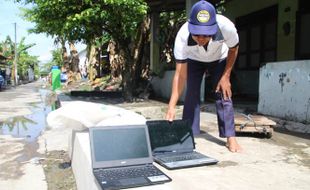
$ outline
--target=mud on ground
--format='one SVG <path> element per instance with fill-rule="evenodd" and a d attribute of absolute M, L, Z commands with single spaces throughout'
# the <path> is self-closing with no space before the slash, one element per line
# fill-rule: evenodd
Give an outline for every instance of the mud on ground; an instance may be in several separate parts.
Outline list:
<path fill-rule="evenodd" d="M 45 159 L 42 160 L 41 163 L 43 167 L 47 182 L 48 186 L 48 190 L 77 190 L 77 189 L 69 158 L 67 152 L 63 151 L 52 151 L 47 153 Z"/>

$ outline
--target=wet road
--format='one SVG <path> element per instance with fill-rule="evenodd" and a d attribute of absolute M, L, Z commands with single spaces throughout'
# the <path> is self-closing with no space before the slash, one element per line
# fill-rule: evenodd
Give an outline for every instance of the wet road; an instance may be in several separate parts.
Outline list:
<path fill-rule="evenodd" d="M 38 137 L 46 127 L 46 116 L 51 110 L 51 106 L 47 104 L 45 96 L 46 97 L 49 91 L 40 89 L 42 83 L 38 81 L 3 90 L 0 93 L 0 190 L 9 189 L 23 189 L 28 186 L 34 189 L 45 189 L 47 185 L 44 178 L 44 173 L 42 167 L 37 164 L 38 160 L 41 156 L 37 151 L 39 144 L 36 142 Z"/>

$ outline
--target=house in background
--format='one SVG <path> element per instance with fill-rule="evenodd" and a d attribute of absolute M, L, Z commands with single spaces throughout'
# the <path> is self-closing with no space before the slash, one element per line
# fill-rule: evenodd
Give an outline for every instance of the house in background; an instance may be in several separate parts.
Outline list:
<path fill-rule="evenodd" d="M 231 19 L 235 24 L 238 30 L 240 41 L 239 55 L 234 68 L 232 78 L 234 97 L 244 97 L 249 98 L 257 103 L 258 107 L 258 112 L 265 114 L 308 123 L 310 123 L 310 49 L 308 46 L 310 43 L 310 1 L 306 0 L 227 0 L 221 4 L 219 0 L 209 0 L 215 5 L 224 7 L 222 14 Z M 159 53 L 156 38 L 156 30 L 158 22 L 158 15 L 161 10 L 171 10 L 167 7 L 174 7 L 165 1 L 148 0 L 148 2 L 151 7 L 152 22 L 151 53 L 151 68 L 155 70 L 159 63 L 158 58 Z M 169 98 L 171 91 L 171 80 L 174 73 L 169 71 L 164 76 L 164 78 L 154 80 L 153 85 L 156 93 L 165 98 Z M 181 8 L 186 9 L 188 13 L 191 6 L 198 1 L 193 0 L 173 1 L 177 9 Z M 208 79 L 205 79 L 205 86 L 202 90 L 202 94 L 208 95 L 210 90 L 208 83 Z"/>
<path fill-rule="evenodd" d="M 224 6 L 226 10 L 224 14 L 235 22 L 240 38 L 240 43 L 239 56 L 235 66 L 236 81 L 238 84 L 237 92 L 254 96 L 258 96 L 259 73 L 259 69 L 268 62 L 310 59 L 310 49 L 305 47 L 310 41 L 309 35 L 307 35 L 307 31 L 310 32 L 310 22 L 309 18 L 310 14 L 310 3 L 306 0 L 261 0 L 257 1 L 235 0 L 231 0 L 226 2 Z M 249 85 L 249 81 L 255 82 Z"/>
<path fill-rule="evenodd" d="M 306 123 L 310 123 L 310 48 L 307 47 L 310 42 L 310 2 L 307 0 L 261 0 L 257 1 L 235 0 L 225 2 L 225 14 L 234 21 L 239 33 L 240 41 L 239 55 L 234 70 L 235 77 L 233 82 L 237 88 L 234 90 L 238 93 L 248 95 L 252 97 L 258 97 L 258 112 L 266 114 Z"/>

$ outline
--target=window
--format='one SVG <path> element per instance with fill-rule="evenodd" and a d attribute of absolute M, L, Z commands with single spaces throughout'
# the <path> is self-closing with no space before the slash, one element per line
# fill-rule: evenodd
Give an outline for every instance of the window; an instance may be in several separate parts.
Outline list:
<path fill-rule="evenodd" d="M 248 15 L 240 17 L 236 19 L 236 26 L 238 30 L 239 36 L 240 41 L 239 54 L 238 58 L 236 62 L 236 69 L 241 70 L 256 70 L 260 68 L 264 63 L 276 60 L 277 31 L 277 6 L 273 6 L 257 12 L 252 13 Z"/>

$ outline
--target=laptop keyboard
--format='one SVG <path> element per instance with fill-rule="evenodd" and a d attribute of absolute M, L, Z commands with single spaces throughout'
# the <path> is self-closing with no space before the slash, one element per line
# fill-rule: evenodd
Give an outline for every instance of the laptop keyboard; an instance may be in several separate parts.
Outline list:
<path fill-rule="evenodd" d="M 178 154 L 174 155 L 167 155 L 167 156 L 165 155 L 164 157 L 160 157 L 161 160 L 165 162 L 173 162 L 180 161 L 191 160 L 205 158 L 205 156 L 199 153 L 195 152 L 190 152 L 192 153 L 183 153 L 179 155 Z"/>
<path fill-rule="evenodd" d="M 147 177 L 154 176 L 162 175 L 164 174 L 155 167 L 156 166 L 150 165 L 146 165 L 148 166 L 144 166 L 124 167 L 120 168 L 102 169 L 95 169 L 94 171 L 95 175 L 105 180 L 115 180 L 119 179 L 128 178 L 143 177 L 143 176 Z"/>

